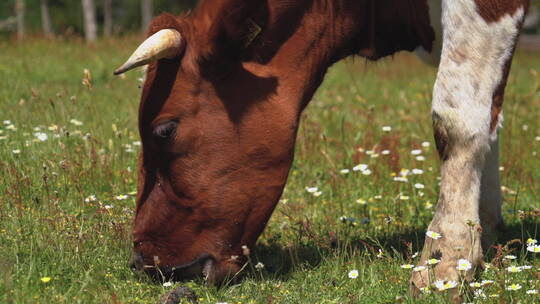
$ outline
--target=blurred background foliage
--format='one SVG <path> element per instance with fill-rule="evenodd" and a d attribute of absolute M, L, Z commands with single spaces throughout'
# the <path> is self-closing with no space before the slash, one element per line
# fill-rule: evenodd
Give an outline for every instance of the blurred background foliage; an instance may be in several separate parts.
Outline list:
<path fill-rule="evenodd" d="M 82 0 L 47 0 L 52 27 L 56 35 L 82 35 L 84 32 Z M 137 0 L 112 0 L 113 30 L 113 34 L 122 34 L 135 31 L 140 31 L 142 22 L 141 1 Z M 26 33 L 31 34 L 41 34 L 42 30 L 41 0 L 24 0 L 25 13 L 24 24 Z M 0 35 L 13 35 L 17 31 L 16 16 L 16 4 L 17 0 L 0 0 Z M 177 14 L 195 7 L 197 0 L 152 0 L 153 14 L 158 15 L 163 12 L 168 12 Z M 103 33 L 104 19 L 104 0 L 93 0 L 96 14 L 95 15 L 99 34 Z"/>
<path fill-rule="evenodd" d="M 144 28 L 143 7 L 142 2 L 151 3 L 150 14 L 154 16 L 164 12 L 177 14 L 193 8 L 198 0 L 70 0 L 0 0 L 0 35 L 4 37 L 14 35 L 22 24 L 24 34 L 39 35 L 43 34 L 43 17 L 41 4 L 47 3 L 53 35 L 60 36 L 84 35 L 84 28 L 83 2 L 90 2 L 95 9 L 95 21 L 98 36 L 104 35 L 105 7 L 107 2 L 111 3 L 112 21 L 111 33 L 115 35 L 138 31 Z M 528 34 L 540 34 L 540 1 L 532 0 L 530 14 L 525 26 L 524 32 Z M 22 20 L 18 25 L 16 3 L 22 4 L 24 8 Z"/>

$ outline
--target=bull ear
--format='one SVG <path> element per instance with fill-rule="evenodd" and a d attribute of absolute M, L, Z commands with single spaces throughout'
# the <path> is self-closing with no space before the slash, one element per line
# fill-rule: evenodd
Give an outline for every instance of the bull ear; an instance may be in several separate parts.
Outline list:
<path fill-rule="evenodd" d="M 254 32 L 260 31 L 260 27 L 254 23 L 251 18 L 259 8 L 255 5 L 257 1 L 233 0 L 218 0 L 208 1 L 202 1 L 196 13 L 204 15 L 199 19 L 208 21 L 206 25 L 208 35 L 210 51 L 212 57 L 216 57 L 227 56 L 229 60 L 241 55 L 242 51 L 253 38 Z"/>

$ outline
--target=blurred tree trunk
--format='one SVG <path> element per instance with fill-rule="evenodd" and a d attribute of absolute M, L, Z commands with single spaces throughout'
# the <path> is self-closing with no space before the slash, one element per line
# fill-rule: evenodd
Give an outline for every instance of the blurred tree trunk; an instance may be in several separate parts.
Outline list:
<path fill-rule="evenodd" d="M 16 0 L 15 4 L 15 8 L 17 27 L 17 37 L 20 41 L 24 38 L 25 32 L 25 5 L 24 0 Z"/>
<path fill-rule="evenodd" d="M 87 42 L 94 42 L 97 38 L 97 31 L 96 16 L 94 2 L 93 0 L 82 0 L 82 4 L 84 19 L 84 27 L 85 35 Z"/>
<path fill-rule="evenodd" d="M 112 35 L 113 27 L 112 5 L 112 0 L 105 0 L 103 1 L 104 15 L 104 35 L 108 37 Z"/>
<path fill-rule="evenodd" d="M 50 15 L 49 10 L 48 0 L 41 0 L 40 2 L 41 14 L 42 28 L 44 35 L 48 37 L 52 37 L 54 34 L 52 27 Z"/>
<path fill-rule="evenodd" d="M 151 0 L 141 0 L 141 6 L 142 26 L 142 32 L 145 33 L 153 17 L 153 1 Z"/>

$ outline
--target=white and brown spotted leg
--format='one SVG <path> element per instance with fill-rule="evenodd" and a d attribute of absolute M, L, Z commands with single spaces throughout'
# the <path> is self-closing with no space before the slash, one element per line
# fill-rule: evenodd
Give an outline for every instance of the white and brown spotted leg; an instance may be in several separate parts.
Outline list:
<path fill-rule="evenodd" d="M 426 237 L 420 264 L 424 265 L 431 258 L 440 259 L 439 263 L 422 271 L 414 272 L 411 280 L 413 291 L 431 285 L 436 280 L 451 281 L 470 280 L 474 269 L 483 259 L 480 223 L 496 226 L 502 222 L 500 214 L 500 187 L 498 173 L 497 129 L 505 82 L 516 41 L 526 8 L 526 1 L 516 0 L 515 6 L 495 5 L 497 1 L 473 0 L 442 0 L 443 47 L 437 79 L 434 89 L 432 112 L 436 143 L 442 159 L 440 194 L 436 212 L 428 230 L 439 233 L 443 237 L 436 239 Z M 460 258 L 472 262 L 473 270 L 459 271 L 456 267 Z"/>

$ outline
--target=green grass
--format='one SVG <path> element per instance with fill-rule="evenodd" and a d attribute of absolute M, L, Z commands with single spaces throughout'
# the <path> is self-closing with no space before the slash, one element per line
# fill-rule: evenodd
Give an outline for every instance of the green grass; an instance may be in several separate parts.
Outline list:
<path fill-rule="evenodd" d="M 417 300 L 408 295 L 408 280 L 411 270 L 402 269 L 399 265 L 418 262 L 410 256 L 421 249 L 425 230 L 432 216 L 438 192 L 438 159 L 432 139 L 430 112 L 431 90 L 436 72 L 409 55 L 403 54 L 375 63 L 366 63 L 363 59 L 348 60 L 333 67 L 313 101 L 304 114 L 291 175 L 283 198 L 251 256 L 252 262 L 264 262 L 264 270 L 258 271 L 248 264 L 243 281 L 221 288 L 207 287 L 200 281 L 183 283 L 196 291 L 202 303 L 446 303 L 446 294 L 432 294 Z M 171 289 L 134 275 L 127 267 L 131 246 L 130 228 L 135 204 L 133 193 L 136 184 L 138 81 L 139 73 L 133 72 L 123 77 L 113 77 L 112 72 L 136 46 L 137 38 L 115 41 L 103 41 L 90 47 L 76 41 L 32 41 L 22 44 L 0 41 L 0 303 L 155 303 L 161 294 Z M 505 103 L 505 126 L 501 133 L 502 157 L 502 183 L 506 187 L 504 213 L 507 228 L 499 243 L 537 237 L 540 182 L 540 129 L 540 54 L 520 52 L 515 60 Z M 539 296 L 525 294 L 528 289 L 540 289 L 540 259 L 525 250 L 523 244 L 513 243 L 504 248 L 502 254 L 516 254 L 517 260 L 510 261 L 493 252 L 488 257 L 495 267 L 479 275 L 478 280 L 491 279 L 496 283 L 483 289 L 489 297 L 481 303 L 533 303 Z M 395 182 L 392 177 L 403 168 L 424 170 L 424 174 L 410 176 L 408 183 Z M 360 163 L 368 164 L 373 174 L 339 173 Z M 504 270 L 507 265 L 533 265 L 532 269 L 513 274 Z M 91 72 L 91 87 L 83 84 L 84 68 Z M 426 161 L 418 161 L 410 152 L 421 148 Z M 307 192 L 305 188 L 317 186 L 322 193 L 318 198 Z M 505 291 L 510 283 L 519 283 L 524 287 L 518 291 Z M 392 154 L 371 157 L 369 152 L 387 150 Z M 357 279 L 348 279 L 348 272 L 355 269 L 361 273 Z M 48 139 L 40 141 L 34 133 L 45 133 Z M 416 183 L 425 184 L 423 191 L 413 187 Z M 118 200 L 114 196 L 128 194 L 128 199 Z M 97 201 L 84 202 L 91 195 L 96 195 Z M 391 132 L 383 132 L 382 126 L 392 126 Z M 356 199 L 366 199 L 366 205 L 357 204 Z M 431 147 L 423 147 L 422 142 L 429 142 Z"/>

